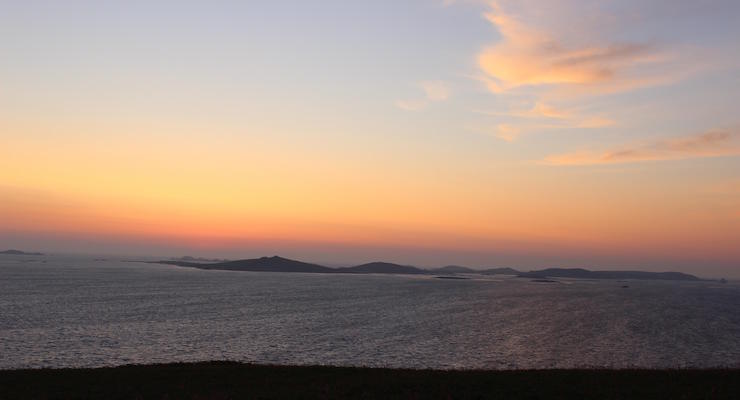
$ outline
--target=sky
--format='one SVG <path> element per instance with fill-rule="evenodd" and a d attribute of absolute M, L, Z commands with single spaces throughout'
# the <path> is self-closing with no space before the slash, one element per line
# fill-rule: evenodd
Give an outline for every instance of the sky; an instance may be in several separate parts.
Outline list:
<path fill-rule="evenodd" d="M 733 0 L 696 1 L 668 0 L 446 1 L 438 0 L 380 1 L 0 1 L 0 247 L 49 252 L 247 258 L 273 254 L 338 265 L 380 260 L 427 266 L 461 264 L 478 267 L 629 269 L 682 271 L 707 276 L 740 277 L 740 3 Z"/>

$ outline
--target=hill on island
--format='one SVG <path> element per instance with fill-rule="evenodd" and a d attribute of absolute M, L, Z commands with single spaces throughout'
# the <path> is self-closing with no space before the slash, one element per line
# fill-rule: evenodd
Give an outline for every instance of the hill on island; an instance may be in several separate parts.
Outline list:
<path fill-rule="evenodd" d="M 693 275 L 677 272 L 657 272 L 635 271 L 593 271 L 580 268 L 550 268 L 547 269 L 518 274 L 521 277 L 540 279 L 545 278 L 564 278 L 587 279 L 626 279 L 649 280 L 668 280 L 697 281 L 701 279 Z"/>
<path fill-rule="evenodd" d="M 255 272 L 292 272 L 315 273 L 331 273 L 337 271 L 331 268 L 315 264 L 293 260 L 277 256 L 271 257 L 263 257 L 255 259 L 247 259 L 224 262 L 212 263 L 193 262 L 172 260 L 174 261 L 161 261 L 158 263 L 212 270 L 254 271 Z"/>
<path fill-rule="evenodd" d="M 368 274 L 408 274 L 412 275 L 433 274 L 454 274 L 458 273 L 492 275 L 498 274 L 537 279 L 552 278 L 597 279 L 622 279 L 695 281 L 700 279 L 692 275 L 676 272 L 617 271 L 593 271 L 577 268 L 572 269 L 560 268 L 555 268 L 526 272 L 521 272 L 511 268 L 494 268 L 483 270 L 475 270 L 471 268 L 458 266 L 448 266 L 436 269 L 422 269 L 417 267 L 386 262 L 373 262 L 350 267 L 332 268 L 317 264 L 304 262 L 276 256 L 212 263 L 175 260 L 163 260 L 156 263 L 210 270 L 250 271 L 257 272 L 278 272 Z"/>
<path fill-rule="evenodd" d="M 411 266 L 407 266 L 385 262 L 372 262 L 356 266 L 336 269 L 335 272 L 342 273 L 372 273 L 395 274 L 424 274 L 430 272 Z"/>
<path fill-rule="evenodd" d="M 430 272 L 419 268 L 384 262 L 375 262 L 363 264 L 351 267 L 337 268 L 331 268 L 324 266 L 285 258 L 277 256 L 271 257 L 263 257 L 255 259 L 247 259 L 224 262 L 209 263 L 173 260 L 158 261 L 157 263 L 211 270 L 225 270 L 242 271 L 265 272 L 292 272 L 315 273 L 343 273 L 366 274 L 372 273 L 393 274 L 424 274 Z"/>
<path fill-rule="evenodd" d="M 35 252 L 26 252 L 18 250 L 13 249 L 9 249 L 11 250 L 0 251 L 0 254 L 9 255 L 23 255 L 40 256 L 44 255 L 43 253 Z"/>

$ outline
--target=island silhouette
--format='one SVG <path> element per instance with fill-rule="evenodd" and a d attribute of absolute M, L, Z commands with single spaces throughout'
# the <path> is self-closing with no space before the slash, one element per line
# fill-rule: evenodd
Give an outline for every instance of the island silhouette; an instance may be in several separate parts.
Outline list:
<path fill-rule="evenodd" d="M 9 250 L 0 251 L 0 255 L 23 255 L 38 256 L 42 256 L 45 254 L 38 252 L 26 252 L 18 250 L 13 249 L 9 249 Z"/>
<path fill-rule="evenodd" d="M 595 271 L 579 268 L 553 268 L 524 272 L 511 268 L 472 269 L 468 267 L 452 265 L 434 269 L 425 269 L 409 265 L 404 265 L 379 261 L 348 267 L 333 268 L 317 264 L 284 258 L 277 256 L 219 262 L 199 262 L 176 260 L 162 260 L 155 263 L 210 270 L 248 271 L 255 272 L 284 272 L 346 274 L 366 274 L 447 275 L 470 274 L 493 275 L 511 275 L 539 280 L 550 278 L 595 279 L 671 280 L 682 281 L 697 281 L 702 280 L 693 275 L 677 272 L 657 272 L 620 270 L 604 271 Z"/>

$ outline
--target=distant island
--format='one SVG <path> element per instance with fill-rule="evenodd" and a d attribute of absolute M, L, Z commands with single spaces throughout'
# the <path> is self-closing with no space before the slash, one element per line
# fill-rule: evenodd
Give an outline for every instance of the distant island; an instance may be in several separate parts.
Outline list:
<path fill-rule="evenodd" d="M 263 257 L 255 259 L 248 259 L 214 263 L 201 263 L 185 261 L 173 261 L 167 260 L 156 263 L 212 270 L 224 270 L 241 271 L 264 272 L 291 272 L 314 273 L 349 273 L 362 274 L 372 273 L 395 274 L 424 274 L 430 272 L 415 267 L 398 265 L 398 264 L 379 262 L 364 264 L 352 267 L 338 268 L 332 268 L 316 264 L 293 260 L 277 256 Z"/>
<path fill-rule="evenodd" d="M 538 279 L 553 278 L 595 279 L 622 279 L 645 280 L 669 280 L 692 281 L 698 281 L 702 279 L 692 275 L 678 272 L 657 272 L 635 271 L 592 271 L 580 268 L 564 269 L 566 268 L 550 268 L 547 269 L 518 274 L 521 277 Z"/>
<path fill-rule="evenodd" d="M 678 272 L 613 271 L 594 271 L 578 268 L 569 269 L 555 268 L 527 272 L 523 272 L 510 268 L 494 268 L 478 270 L 461 266 L 450 266 L 434 269 L 423 269 L 418 267 L 377 261 L 350 267 L 332 268 L 317 264 L 299 261 L 276 256 L 248 259 L 210 263 L 195 262 L 191 260 L 203 260 L 192 258 L 188 260 L 165 260 L 153 262 L 155 263 L 210 270 L 249 271 L 256 272 L 279 272 L 365 274 L 445 275 L 469 274 L 490 275 L 511 275 L 519 277 L 536 279 L 559 278 L 586 279 L 617 279 L 699 281 L 698 277 Z"/>
<path fill-rule="evenodd" d="M 22 255 L 37 256 L 41 256 L 45 255 L 43 253 L 35 252 L 26 252 L 18 250 L 13 249 L 9 249 L 11 250 L 0 251 L 0 254 L 5 255 Z"/>
<path fill-rule="evenodd" d="M 256 259 L 247 259 L 213 263 L 205 263 L 186 261 L 159 261 L 159 263 L 180 266 L 211 270 L 251 271 L 256 272 L 292 272 L 315 273 L 330 273 L 336 271 L 331 268 L 319 265 L 284 258 L 277 256 L 271 257 L 263 257 Z"/>
<path fill-rule="evenodd" d="M 336 272 L 343 273 L 371 273 L 394 274 L 427 274 L 431 271 L 421 269 L 413 266 L 408 266 L 385 262 L 372 262 L 352 267 L 336 269 Z"/>

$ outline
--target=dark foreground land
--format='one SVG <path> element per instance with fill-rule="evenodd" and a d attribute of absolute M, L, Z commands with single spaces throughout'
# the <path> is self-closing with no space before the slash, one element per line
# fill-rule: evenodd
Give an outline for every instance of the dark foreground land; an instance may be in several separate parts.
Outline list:
<path fill-rule="evenodd" d="M 402 370 L 365 368 L 264 366 L 229 362 L 210 362 L 205 363 L 127 366 L 113 368 L 77 369 L 11 370 L 0 371 L 0 399 L 61 399 L 84 398 L 119 399 L 233 399 L 243 398 L 286 399 L 307 398 L 330 399 L 446 399 L 450 398 L 561 399 L 740 399 L 740 369 L 688 370 L 618 370 L 596 369 L 590 370 L 468 371 Z"/>

